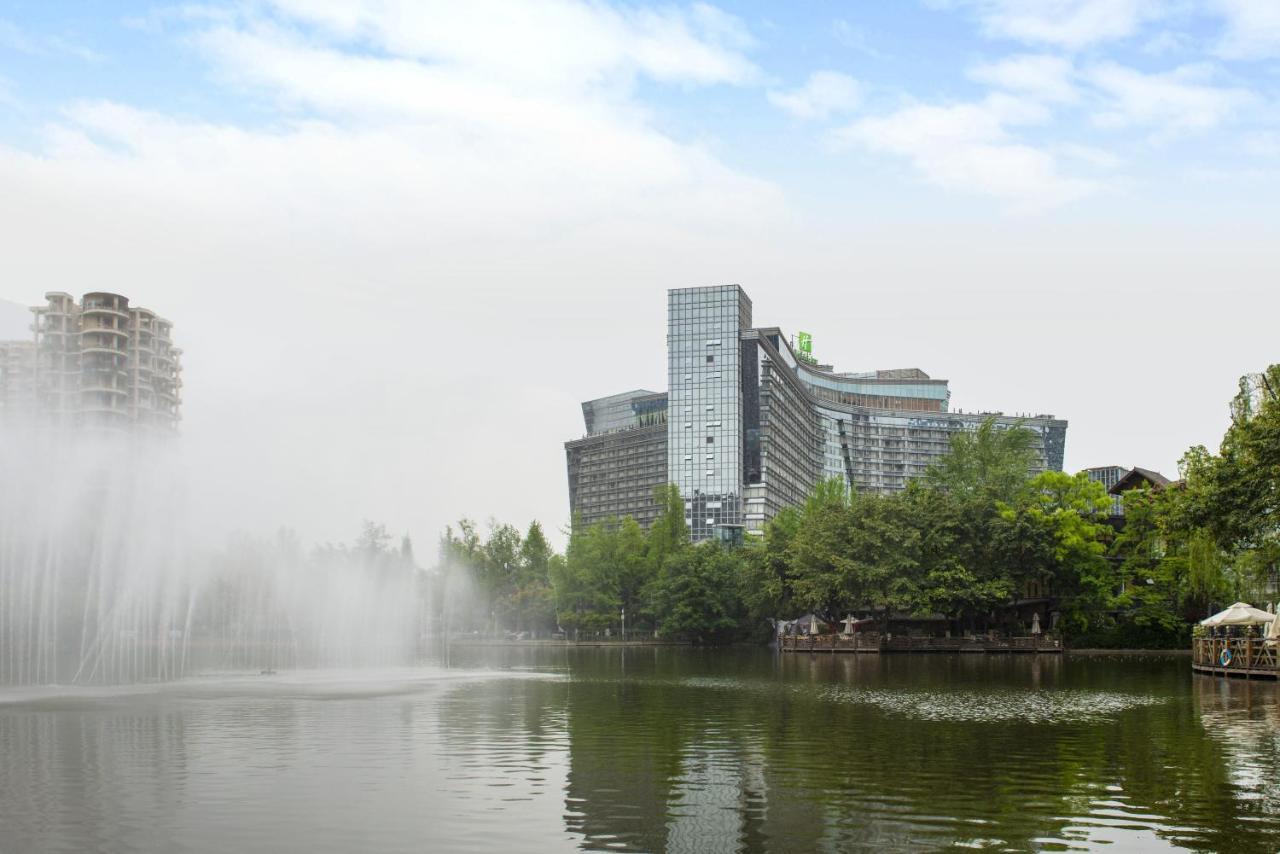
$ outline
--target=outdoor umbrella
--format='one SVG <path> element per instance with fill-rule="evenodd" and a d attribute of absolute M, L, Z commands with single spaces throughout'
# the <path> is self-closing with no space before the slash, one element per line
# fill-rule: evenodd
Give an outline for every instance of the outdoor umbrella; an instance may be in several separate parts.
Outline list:
<path fill-rule="evenodd" d="M 1209 627 L 1256 625 L 1276 621 L 1276 615 L 1253 607 L 1247 603 L 1237 602 L 1228 608 L 1201 621 L 1201 625 Z"/>
<path fill-rule="evenodd" d="M 1268 641 L 1280 642 L 1280 619 L 1273 619 L 1265 636 Z"/>
<path fill-rule="evenodd" d="M 844 625 L 843 634 L 852 634 L 855 628 L 864 624 L 872 622 L 871 618 L 856 618 L 851 614 L 842 621 Z"/>

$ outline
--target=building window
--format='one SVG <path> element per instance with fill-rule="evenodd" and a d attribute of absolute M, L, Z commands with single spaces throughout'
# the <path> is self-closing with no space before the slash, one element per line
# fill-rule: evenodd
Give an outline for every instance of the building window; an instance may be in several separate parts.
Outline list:
<path fill-rule="evenodd" d="M 706 436 L 706 443 L 709 444 L 713 444 L 714 442 L 714 437 L 710 436 Z"/>
<path fill-rule="evenodd" d="M 710 364 L 715 362 L 714 361 L 714 356 L 710 355 L 706 356 L 706 363 Z"/>

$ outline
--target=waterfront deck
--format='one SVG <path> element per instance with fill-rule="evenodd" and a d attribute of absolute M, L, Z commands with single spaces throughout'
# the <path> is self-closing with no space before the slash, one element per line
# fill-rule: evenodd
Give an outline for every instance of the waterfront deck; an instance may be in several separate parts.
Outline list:
<path fill-rule="evenodd" d="M 1192 667 L 1195 672 L 1210 675 L 1243 678 L 1277 680 L 1280 676 L 1280 652 L 1275 644 L 1256 638 L 1193 638 Z"/>
<path fill-rule="evenodd" d="M 878 633 L 860 633 L 852 635 L 812 635 L 784 636 L 779 639 L 779 648 L 785 652 L 875 654 L 892 653 L 1015 653 L 1048 654 L 1061 653 L 1063 649 L 1059 639 L 1043 636 L 991 638 L 985 637 L 920 637 L 898 636 L 885 639 Z"/>

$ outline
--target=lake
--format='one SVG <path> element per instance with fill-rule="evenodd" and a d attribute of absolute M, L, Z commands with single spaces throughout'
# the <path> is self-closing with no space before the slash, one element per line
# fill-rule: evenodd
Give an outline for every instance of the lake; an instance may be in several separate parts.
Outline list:
<path fill-rule="evenodd" d="M 923 850 L 957 846 L 983 850 L 1280 851 L 1280 695 L 1275 684 L 1192 676 L 1186 656 L 779 655 L 763 649 L 613 648 L 453 648 L 448 664 L 401 670 L 208 676 L 167 684 L 118 688 L 0 689 L 0 852 L 539 852 L 585 850 L 696 852 Z"/>

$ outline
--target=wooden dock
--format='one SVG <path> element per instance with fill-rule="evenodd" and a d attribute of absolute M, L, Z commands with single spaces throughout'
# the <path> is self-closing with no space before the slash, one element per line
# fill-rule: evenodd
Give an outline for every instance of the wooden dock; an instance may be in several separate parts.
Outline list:
<path fill-rule="evenodd" d="M 1063 652 L 1061 641 L 1056 638 L 1037 636 L 997 638 L 983 637 L 921 637 L 899 636 L 885 638 L 878 633 L 869 632 L 850 635 L 787 635 L 779 638 L 779 649 L 785 652 L 873 654 L 896 653 L 1009 653 L 1054 654 Z"/>
<path fill-rule="evenodd" d="M 1209 638 L 1193 638 L 1192 659 L 1192 670 L 1200 674 L 1251 679 L 1266 679 L 1275 680 L 1280 678 L 1280 656 L 1276 645 L 1259 638 Z"/>

